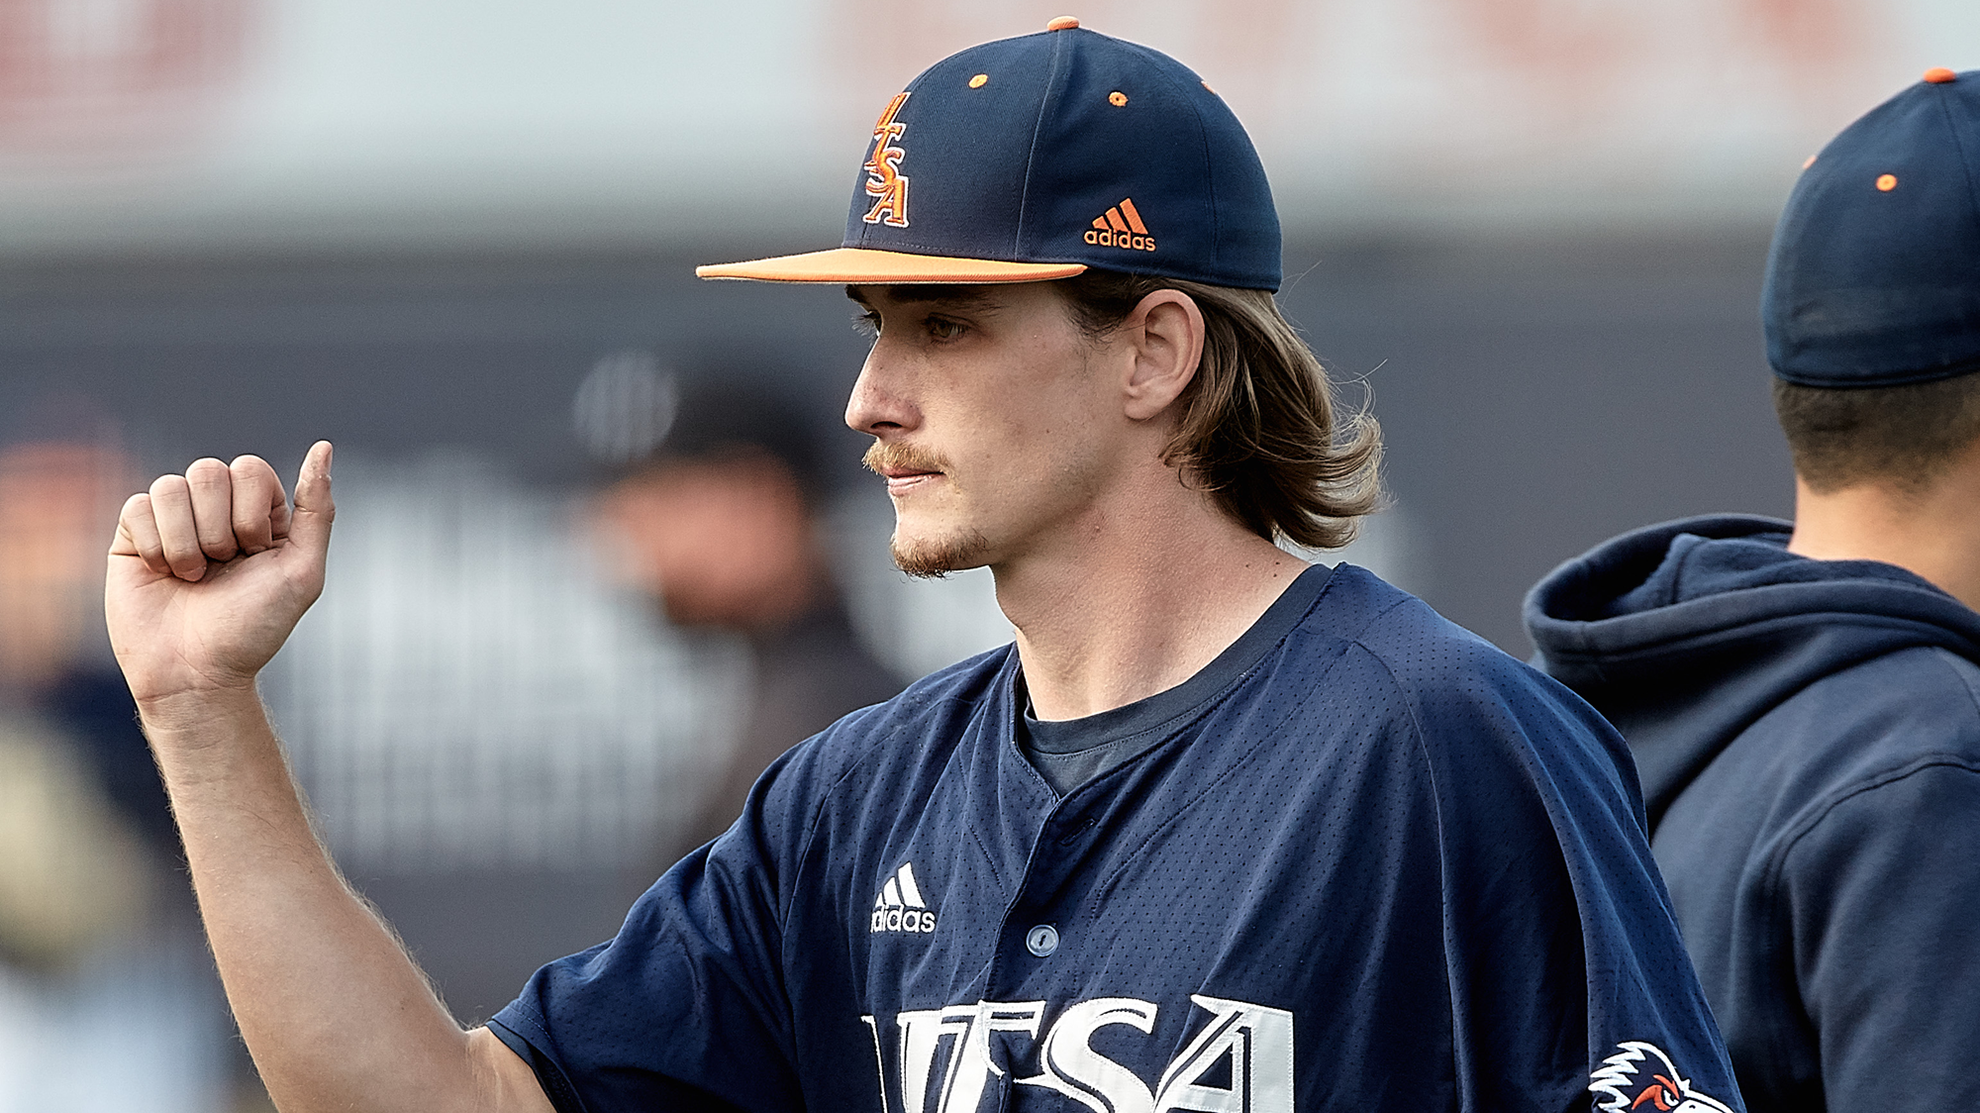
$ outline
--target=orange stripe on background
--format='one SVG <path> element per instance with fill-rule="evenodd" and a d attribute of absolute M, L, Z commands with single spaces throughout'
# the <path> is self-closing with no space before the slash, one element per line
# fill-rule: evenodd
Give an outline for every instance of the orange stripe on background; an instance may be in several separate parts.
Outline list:
<path fill-rule="evenodd" d="M 1105 214 L 1108 222 L 1114 231 L 1126 233 L 1129 229 L 1118 210 L 1110 207 Z"/>
<path fill-rule="evenodd" d="M 1147 234 L 1148 230 L 1139 215 L 1130 199 L 1124 199 L 1119 206 L 1121 210 L 1125 215 L 1133 231 L 1138 234 Z"/>
<path fill-rule="evenodd" d="M 1092 227 L 1101 230 L 1108 230 L 1108 224 L 1104 218 L 1095 218 L 1092 222 Z"/>

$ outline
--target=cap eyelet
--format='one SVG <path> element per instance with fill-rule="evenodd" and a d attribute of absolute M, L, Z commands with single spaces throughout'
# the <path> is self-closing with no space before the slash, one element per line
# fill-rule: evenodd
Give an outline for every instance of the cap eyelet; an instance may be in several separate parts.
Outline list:
<path fill-rule="evenodd" d="M 970 88 L 975 89 L 983 87 L 989 80 L 988 75 L 984 73 L 978 73 L 969 80 L 968 85 Z"/>
<path fill-rule="evenodd" d="M 1108 95 L 1108 102 L 1116 107 L 1120 107 L 1125 106 L 1128 102 L 1128 97 L 1122 92 L 1117 90 L 1112 92 Z"/>
<path fill-rule="evenodd" d="M 1878 191 L 1889 192 L 1897 188 L 1898 180 L 1894 174 L 1886 173 L 1878 177 L 1874 183 Z"/>

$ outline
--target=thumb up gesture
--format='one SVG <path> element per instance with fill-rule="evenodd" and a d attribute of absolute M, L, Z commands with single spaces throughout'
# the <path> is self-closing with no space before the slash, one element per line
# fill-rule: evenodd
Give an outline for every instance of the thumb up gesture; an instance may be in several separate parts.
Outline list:
<path fill-rule="evenodd" d="M 148 717 L 171 704 L 232 692 L 252 691 L 256 675 L 282 645 L 300 617 L 321 593 L 334 509 L 331 492 L 331 444 L 319 441 L 309 450 L 297 477 L 293 508 L 275 470 L 258 456 L 240 456 L 230 464 L 209 457 L 193 462 L 183 475 L 165 475 L 125 503 L 109 554 L 105 607 L 112 645 L 136 700 Z"/>

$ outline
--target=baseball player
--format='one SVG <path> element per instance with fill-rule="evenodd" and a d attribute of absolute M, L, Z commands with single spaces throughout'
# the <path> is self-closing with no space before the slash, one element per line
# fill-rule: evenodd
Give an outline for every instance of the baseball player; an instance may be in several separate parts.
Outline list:
<path fill-rule="evenodd" d="M 1804 170 L 1776 230 L 1761 307 L 1776 404 L 1797 472 L 1795 521 L 1722 514 L 1653 526 L 1614 539 L 1548 575 L 1526 600 L 1526 619 L 1547 668 L 1619 724 L 1642 768 L 1656 855 L 1669 878 L 1680 921 L 1753 1109 L 1922 1110 L 1972 1108 L 1966 1046 L 1980 1019 L 1980 706 L 1980 379 L 1980 73 L 1937 69 L 1842 131 Z"/>
<path fill-rule="evenodd" d="M 1060 20 L 1043 33 L 981 45 L 936 63 L 889 103 L 873 129 L 840 249 L 703 269 L 705 276 L 844 284 L 875 334 L 846 413 L 895 503 L 895 559 L 918 575 L 988 565 L 1017 641 L 944 670 L 798 744 L 763 774 L 735 826 L 664 873 L 609 942 L 544 967 L 490 1024 L 462 1033 L 312 839 L 252 681 L 320 587 L 332 511 L 327 444 L 304 460 L 292 511 L 266 463 L 201 461 L 127 505 L 113 555 L 110 608 L 115 640 L 173 793 L 215 952 L 248 1043 L 284 1109 L 1072 1111 L 1739 1109 L 1733 1079 L 1648 852 L 1630 760 L 1614 731 L 1574 696 L 1361 569 L 1305 565 L 1273 544 L 1339 545 L 1374 498 L 1373 423 L 1335 423 L 1320 366 L 1273 305 L 1281 274 L 1278 222 L 1258 155 L 1216 92 L 1173 59 Z"/>

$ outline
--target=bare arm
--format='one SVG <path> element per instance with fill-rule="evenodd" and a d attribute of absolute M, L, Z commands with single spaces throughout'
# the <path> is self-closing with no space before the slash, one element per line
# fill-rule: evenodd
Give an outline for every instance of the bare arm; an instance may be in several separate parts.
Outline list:
<path fill-rule="evenodd" d="M 271 1096 L 285 1113 L 314 1110 L 551 1111 L 531 1068 L 485 1029 L 462 1032 L 391 934 L 350 890 L 316 839 L 256 691 L 255 678 L 320 592 L 333 511 L 327 443 L 318 443 L 302 465 L 293 514 L 274 471 L 256 457 L 198 461 L 182 476 L 166 476 L 126 503 L 111 551 L 106 600 L 111 637 L 161 768 L 185 844 L 199 905 L 231 1006 Z"/>

